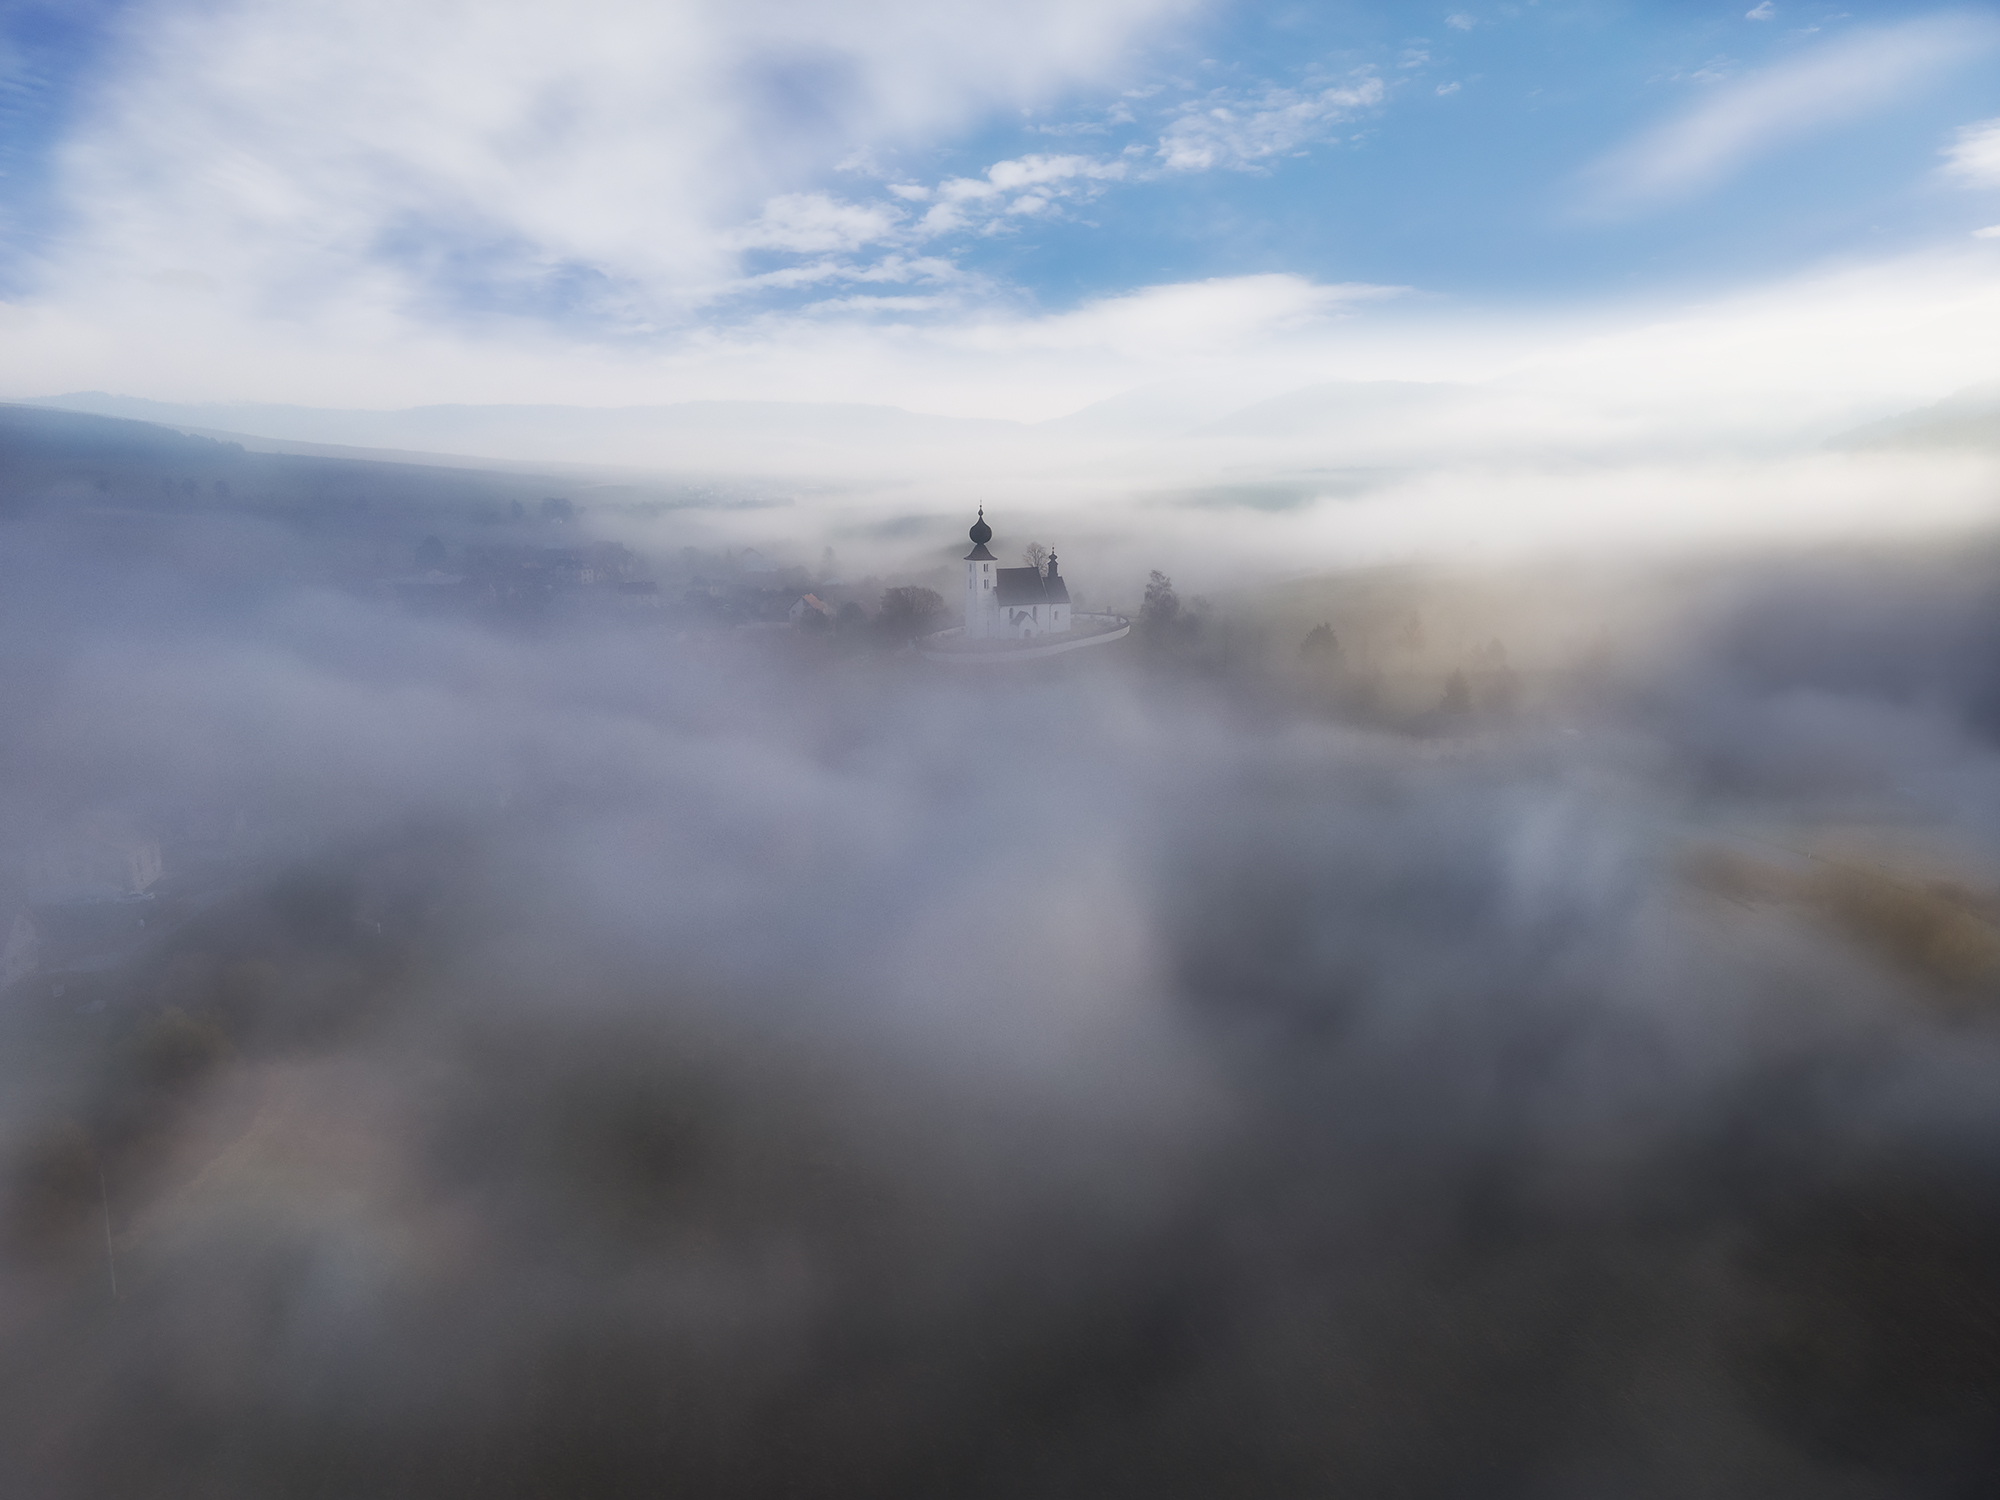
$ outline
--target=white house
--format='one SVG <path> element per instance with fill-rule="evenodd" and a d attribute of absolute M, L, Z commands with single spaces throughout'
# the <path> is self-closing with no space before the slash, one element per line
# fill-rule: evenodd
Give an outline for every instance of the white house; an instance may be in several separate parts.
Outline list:
<path fill-rule="evenodd" d="M 974 548 L 964 559 L 966 569 L 964 597 L 964 639 L 1020 639 L 1069 632 L 1072 622 L 1071 603 L 1065 581 L 1059 575 L 1056 556 L 1051 552 L 1044 571 L 1031 566 L 1002 568 L 987 546 L 994 533 L 984 520 L 982 506 L 977 520 L 968 533 Z"/>

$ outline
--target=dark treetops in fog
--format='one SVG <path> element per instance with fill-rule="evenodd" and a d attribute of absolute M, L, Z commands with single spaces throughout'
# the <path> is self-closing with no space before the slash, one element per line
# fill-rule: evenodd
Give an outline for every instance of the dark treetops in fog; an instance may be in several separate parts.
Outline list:
<path fill-rule="evenodd" d="M 1996 1054 L 1994 555 L 1737 566 L 1681 576 L 1653 628 L 1535 659 L 1516 609 L 1511 652 L 1450 622 L 1466 589 L 1338 580 L 1286 626 L 1175 598 L 1157 576 L 1127 654 L 971 680 L 839 627 L 739 627 L 676 611 L 442 609 L 404 577 L 434 534 L 457 566 L 453 513 L 101 491 L 74 460 L 61 483 L 21 484 L 0 535 L 0 805 L 12 967 L 0 1010 L 0 1489 L 34 1496 L 953 1495 L 1973 1495 L 2000 1462 L 2000 1231 Z"/>

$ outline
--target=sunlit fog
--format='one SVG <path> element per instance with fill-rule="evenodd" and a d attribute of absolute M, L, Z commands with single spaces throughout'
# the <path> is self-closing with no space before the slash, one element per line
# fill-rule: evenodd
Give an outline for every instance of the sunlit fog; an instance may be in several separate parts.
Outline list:
<path fill-rule="evenodd" d="M 28 1500 L 615 1500 L 624 1496 L 1972 1500 L 2000 1485 L 2000 9 L 1532 0 L 1451 7 L 1099 0 L 909 2 L 28 0 L 0 9 L 0 1497 Z"/>

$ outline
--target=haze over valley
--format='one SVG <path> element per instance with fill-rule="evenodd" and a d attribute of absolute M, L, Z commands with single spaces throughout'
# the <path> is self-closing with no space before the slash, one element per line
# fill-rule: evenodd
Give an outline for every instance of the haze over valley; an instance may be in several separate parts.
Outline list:
<path fill-rule="evenodd" d="M 1986 1495 L 2000 1471 L 2000 137 L 1992 9 L 1522 6 L 980 5 L 182 5 L 17 8 L 0 27 L 0 1492 L 54 1500 L 706 1496 L 1739 1496 L 1898 1500 Z"/>

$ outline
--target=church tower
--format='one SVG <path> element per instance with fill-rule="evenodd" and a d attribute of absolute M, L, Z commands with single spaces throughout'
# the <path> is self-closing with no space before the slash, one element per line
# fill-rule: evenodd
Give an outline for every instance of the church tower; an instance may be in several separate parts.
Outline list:
<path fill-rule="evenodd" d="M 978 518 L 968 533 L 974 548 L 965 556 L 965 616 L 964 639 L 984 639 L 993 634 L 992 624 L 995 616 L 994 571 L 995 558 L 986 545 L 992 538 L 992 530 L 984 520 L 982 505 Z"/>

